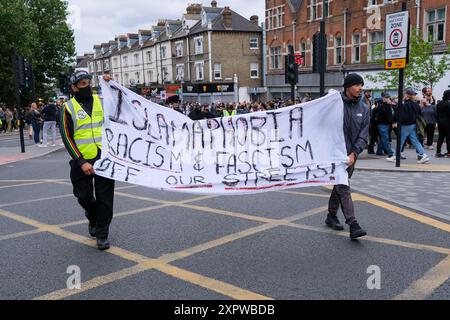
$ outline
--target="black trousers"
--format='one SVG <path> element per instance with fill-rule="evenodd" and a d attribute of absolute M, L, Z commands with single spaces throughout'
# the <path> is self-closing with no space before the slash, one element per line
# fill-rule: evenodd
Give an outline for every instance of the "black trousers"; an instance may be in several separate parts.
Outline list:
<path fill-rule="evenodd" d="M 436 125 L 434 124 L 427 124 L 425 128 L 425 133 L 427 138 L 426 145 L 428 146 L 432 146 L 434 138 L 435 128 Z"/>
<path fill-rule="evenodd" d="M 436 153 L 439 154 L 441 153 L 441 149 L 445 138 L 446 142 L 447 148 L 447 153 L 450 154 L 450 123 L 447 124 L 443 123 L 438 123 L 438 127 L 439 135 L 437 145 Z"/>
<path fill-rule="evenodd" d="M 95 175 L 86 176 L 80 168 L 74 161 L 71 161 L 71 170 L 70 175 L 73 187 L 74 194 L 82 208 L 85 210 L 85 214 L 90 223 L 96 227 L 96 237 L 100 239 L 107 239 L 109 232 L 109 227 L 113 217 L 114 188 L 115 182 L 113 180 Z"/>
<path fill-rule="evenodd" d="M 379 135 L 378 128 L 376 124 L 370 124 L 369 129 L 369 133 L 370 137 L 369 142 L 368 151 L 374 153 L 374 148 L 375 144 L 379 142 Z M 379 147 L 378 149 L 380 149 Z"/>
<path fill-rule="evenodd" d="M 328 210 L 330 214 L 337 215 L 340 206 L 341 207 L 347 224 L 351 224 L 356 221 L 354 210 L 354 206 L 353 201 L 351 195 L 350 186 L 344 185 L 335 185 L 331 194 L 329 201 L 329 205 Z M 355 164 L 347 169 L 348 175 L 350 179 L 354 172 Z"/>

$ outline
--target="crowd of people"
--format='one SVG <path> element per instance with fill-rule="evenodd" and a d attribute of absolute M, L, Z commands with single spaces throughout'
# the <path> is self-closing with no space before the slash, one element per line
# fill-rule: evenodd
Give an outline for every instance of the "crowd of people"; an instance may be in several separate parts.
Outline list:
<path fill-rule="evenodd" d="M 54 100 L 51 97 L 46 104 L 41 102 L 37 103 L 31 103 L 31 105 L 25 108 L 24 117 L 24 124 L 30 140 L 31 138 L 38 147 L 43 147 L 56 146 L 56 130 L 59 124 L 59 120 L 62 106 L 65 103 L 63 99 Z M 11 133 L 15 130 L 18 130 L 20 125 L 20 114 L 16 108 L 12 108 L 0 107 L 0 133 Z"/>
<path fill-rule="evenodd" d="M 368 106 L 370 106 L 371 115 L 370 130 L 370 137 L 368 153 L 380 156 L 387 156 L 386 160 L 391 162 L 395 161 L 394 151 L 391 146 L 391 132 L 395 134 L 398 122 L 401 121 L 402 129 L 401 141 L 402 159 L 406 158 L 403 152 L 405 147 L 415 148 L 418 155 L 418 163 L 425 163 L 430 160 L 426 153 L 426 150 L 434 150 L 435 135 L 436 127 L 438 130 L 438 136 L 435 157 L 450 157 L 450 90 L 445 91 L 441 100 L 439 101 L 433 96 L 431 88 L 422 88 L 422 98 L 413 88 L 407 88 L 404 92 L 404 97 L 403 106 L 399 117 L 398 106 L 398 101 L 394 99 L 386 92 L 382 93 L 381 97 L 372 101 L 370 91 L 365 92 L 363 98 Z M 445 139 L 447 146 L 447 152 L 442 153 L 442 146 Z"/>
<path fill-rule="evenodd" d="M 411 87 L 404 91 L 404 101 L 401 115 L 402 131 L 402 159 L 406 158 L 403 152 L 405 146 L 416 149 L 419 163 L 425 163 L 429 161 L 426 150 L 434 150 L 434 143 L 437 141 L 435 157 L 450 157 L 450 90 L 446 90 L 440 102 L 434 97 L 431 88 L 423 88 L 421 98 Z M 370 109 L 370 136 L 368 153 L 379 156 L 386 156 L 387 161 L 395 161 L 395 152 L 391 146 L 392 138 L 392 133 L 396 134 L 396 129 L 398 121 L 397 99 L 390 96 L 388 92 L 383 92 L 380 98 L 372 99 L 372 90 L 366 90 L 361 98 Z M 216 103 L 208 104 L 201 104 L 196 102 L 170 103 L 166 106 L 187 116 L 193 120 L 198 120 L 236 115 L 277 109 L 310 101 L 311 97 L 307 95 L 304 99 L 286 100 L 276 99 L 266 102 Z M 25 123 L 30 139 L 34 139 L 35 144 L 40 147 L 49 147 L 49 136 L 51 140 L 51 147 L 55 145 L 56 135 L 61 109 L 65 101 L 61 99 L 55 100 L 49 99 L 47 104 L 39 103 L 32 103 L 25 111 Z M 19 128 L 19 111 L 15 108 L 0 107 L 0 133 L 12 132 Z M 447 147 L 446 152 L 442 153 L 442 147 L 445 140 Z M 435 141 L 435 132 L 437 128 L 439 138 Z"/>
<path fill-rule="evenodd" d="M 304 103 L 313 99 L 308 95 L 304 99 L 286 100 L 276 99 L 266 102 L 252 102 L 230 103 L 223 103 L 201 104 L 196 102 L 172 103 L 167 104 L 166 106 L 187 116 L 193 120 L 201 120 L 205 119 L 223 117 L 256 112 L 273 110 L 296 104 Z"/>

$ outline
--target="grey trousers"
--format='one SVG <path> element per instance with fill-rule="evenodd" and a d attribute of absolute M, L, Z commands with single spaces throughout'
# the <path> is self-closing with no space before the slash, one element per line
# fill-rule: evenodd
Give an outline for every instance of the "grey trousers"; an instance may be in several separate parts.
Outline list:
<path fill-rule="evenodd" d="M 354 206 L 353 201 L 351 195 L 350 186 L 342 185 L 335 185 L 331 194 L 329 201 L 329 205 L 328 209 L 329 213 L 336 216 L 340 206 L 341 206 L 347 224 L 351 224 L 356 221 L 354 210 Z M 349 180 L 352 176 L 355 168 L 355 164 L 347 169 Z"/>
<path fill-rule="evenodd" d="M 47 145 L 48 141 L 48 136 L 49 138 L 48 131 L 50 130 L 52 141 L 53 144 L 57 143 L 56 142 L 56 121 L 45 121 L 43 127 L 43 144 L 46 145 Z"/>

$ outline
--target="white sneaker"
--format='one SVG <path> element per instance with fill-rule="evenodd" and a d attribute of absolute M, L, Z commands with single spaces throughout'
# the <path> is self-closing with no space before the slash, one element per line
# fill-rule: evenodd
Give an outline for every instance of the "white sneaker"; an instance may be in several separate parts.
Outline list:
<path fill-rule="evenodd" d="M 429 157 L 425 154 L 422 154 L 424 155 L 418 157 L 418 161 L 417 162 L 418 164 L 422 164 L 426 163 L 430 161 Z"/>
<path fill-rule="evenodd" d="M 52 144 L 51 147 L 56 147 L 56 144 Z"/>
<path fill-rule="evenodd" d="M 396 156 L 392 155 L 392 156 L 386 158 L 386 161 L 391 162 L 395 162 L 396 160 Z"/>

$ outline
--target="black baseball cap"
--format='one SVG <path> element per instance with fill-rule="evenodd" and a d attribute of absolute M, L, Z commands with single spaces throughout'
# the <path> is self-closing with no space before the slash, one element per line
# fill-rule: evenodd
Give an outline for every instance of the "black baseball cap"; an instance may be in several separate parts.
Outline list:
<path fill-rule="evenodd" d="M 417 93 L 413 88 L 409 87 L 410 88 L 405 89 L 405 93 L 408 95 L 412 96 L 416 96 L 417 94 Z"/>
<path fill-rule="evenodd" d="M 92 80 L 92 75 L 91 75 L 86 71 L 76 71 L 70 78 L 70 84 L 73 85 L 74 85 L 80 81 L 84 79 Z"/>

